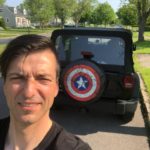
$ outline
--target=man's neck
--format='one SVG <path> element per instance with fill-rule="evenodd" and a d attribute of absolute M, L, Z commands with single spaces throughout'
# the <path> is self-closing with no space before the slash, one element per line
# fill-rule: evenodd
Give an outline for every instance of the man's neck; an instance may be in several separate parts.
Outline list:
<path fill-rule="evenodd" d="M 13 121 L 10 120 L 10 124 L 8 133 L 5 145 L 5 149 L 22 150 L 29 150 L 33 149 L 39 145 L 39 144 L 45 136 L 48 131 L 51 127 L 52 125 L 52 121 L 48 118 L 43 118 L 43 119 L 33 124 L 26 126 L 20 126 L 20 124 L 19 122 L 14 124 Z"/>

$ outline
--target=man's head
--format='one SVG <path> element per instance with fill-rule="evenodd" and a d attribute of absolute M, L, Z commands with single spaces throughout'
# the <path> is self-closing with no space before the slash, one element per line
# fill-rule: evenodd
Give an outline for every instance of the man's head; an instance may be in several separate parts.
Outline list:
<path fill-rule="evenodd" d="M 60 70 L 58 59 L 55 48 L 51 42 L 50 39 L 44 36 L 36 35 L 32 34 L 30 35 L 26 35 L 20 36 L 10 42 L 7 46 L 3 53 L 1 54 L 0 59 L 0 67 L 2 75 L 3 78 L 6 79 L 7 72 L 12 61 L 19 57 L 19 56 L 24 55 L 28 55 L 35 52 L 42 51 L 46 49 L 49 49 L 54 55 L 56 57 L 57 65 L 56 71 L 57 75 L 57 79 L 59 78 L 59 74 Z"/>
<path fill-rule="evenodd" d="M 37 35 L 24 35 L 17 38 L 10 42 L 1 56 L 0 63 L 3 79 L 4 77 L 4 92 L 8 105 L 10 111 L 10 115 L 12 119 L 25 124 L 31 124 L 43 119 L 44 118 L 48 119 L 49 115 L 49 111 L 53 103 L 54 99 L 58 93 L 58 86 L 59 66 L 56 53 L 54 48 L 49 39 L 45 37 Z"/>

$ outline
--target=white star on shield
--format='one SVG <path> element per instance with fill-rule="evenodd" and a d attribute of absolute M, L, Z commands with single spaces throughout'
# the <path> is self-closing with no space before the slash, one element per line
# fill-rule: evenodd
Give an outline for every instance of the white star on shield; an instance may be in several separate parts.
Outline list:
<path fill-rule="evenodd" d="M 81 76 L 78 81 L 76 81 L 78 85 L 77 89 L 78 87 L 78 89 L 82 87 L 85 89 L 86 89 L 86 88 L 85 84 L 89 81 L 85 80 L 84 81 L 82 77 Z"/>

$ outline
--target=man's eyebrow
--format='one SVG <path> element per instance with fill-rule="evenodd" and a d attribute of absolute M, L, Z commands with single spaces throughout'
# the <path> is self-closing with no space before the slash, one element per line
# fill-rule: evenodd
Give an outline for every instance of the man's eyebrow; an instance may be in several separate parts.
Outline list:
<path fill-rule="evenodd" d="M 56 81 L 58 79 L 56 77 L 49 73 L 40 73 L 36 75 L 35 78 L 37 77 L 38 78 L 45 78 L 49 79 L 53 81 Z"/>
<path fill-rule="evenodd" d="M 13 73 L 8 73 L 7 76 L 23 76 L 23 73 L 11 72 Z"/>
<path fill-rule="evenodd" d="M 40 73 L 35 76 L 37 77 L 42 77 L 54 79 L 54 77 L 50 74 L 44 73 Z"/>
<path fill-rule="evenodd" d="M 19 72 L 11 72 L 7 74 L 8 78 L 10 76 L 29 76 L 27 75 L 22 74 L 24 73 Z M 40 74 L 36 74 L 35 77 L 48 77 L 52 78 L 54 77 L 50 74 L 46 73 L 38 73 Z"/>

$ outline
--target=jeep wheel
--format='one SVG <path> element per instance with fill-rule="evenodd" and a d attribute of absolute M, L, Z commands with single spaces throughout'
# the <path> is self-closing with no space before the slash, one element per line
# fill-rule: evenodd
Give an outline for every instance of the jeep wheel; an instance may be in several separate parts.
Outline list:
<path fill-rule="evenodd" d="M 102 95 L 105 85 L 105 76 L 103 70 L 97 65 L 93 62 L 88 60 L 82 59 L 75 61 L 66 67 L 63 71 L 61 79 L 62 84 L 63 88 L 70 97 L 76 101 L 81 103 L 85 103 L 92 102 L 98 99 Z"/>

